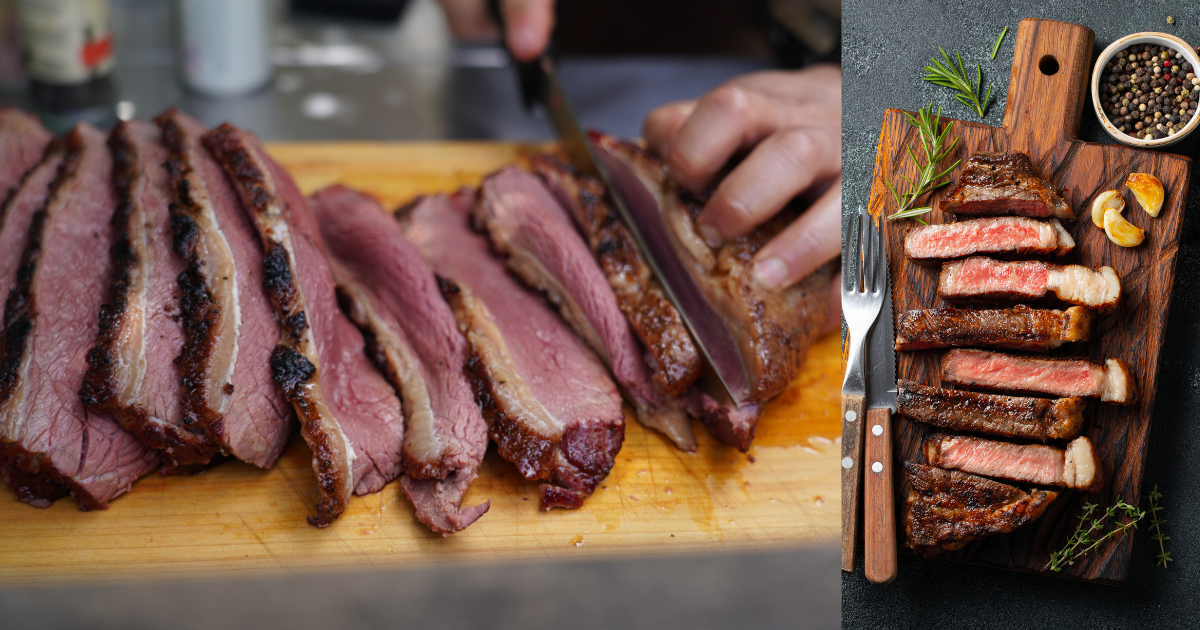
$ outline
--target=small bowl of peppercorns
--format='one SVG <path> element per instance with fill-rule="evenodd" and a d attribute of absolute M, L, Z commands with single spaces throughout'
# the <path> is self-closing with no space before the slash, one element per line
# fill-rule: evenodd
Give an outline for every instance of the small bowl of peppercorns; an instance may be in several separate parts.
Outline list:
<path fill-rule="evenodd" d="M 1179 38 L 1165 33 L 1142 32 L 1129 35 L 1115 41 L 1101 53 L 1093 70 L 1091 92 L 1095 112 L 1102 126 L 1113 138 L 1124 144 L 1147 148 L 1165 147 L 1179 142 L 1200 124 L 1197 114 L 1197 103 L 1200 96 L 1200 60 L 1197 50 Z"/>

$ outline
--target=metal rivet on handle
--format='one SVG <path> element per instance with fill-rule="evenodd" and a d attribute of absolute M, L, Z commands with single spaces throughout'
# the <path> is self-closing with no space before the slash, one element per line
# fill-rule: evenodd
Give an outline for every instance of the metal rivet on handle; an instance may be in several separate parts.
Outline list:
<path fill-rule="evenodd" d="M 853 410 L 847 410 L 845 416 L 846 420 L 852 422 L 857 419 L 857 413 Z"/>
<path fill-rule="evenodd" d="M 873 435 L 878 436 L 882 435 L 883 431 L 882 425 L 876 424 L 871 429 Z"/>
<path fill-rule="evenodd" d="M 883 469 L 883 464 L 877 461 L 872 464 L 871 468 L 874 473 L 881 473 Z"/>
<path fill-rule="evenodd" d="M 848 469 L 852 467 L 854 462 L 851 457 L 847 456 L 842 459 L 842 467 Z"/>

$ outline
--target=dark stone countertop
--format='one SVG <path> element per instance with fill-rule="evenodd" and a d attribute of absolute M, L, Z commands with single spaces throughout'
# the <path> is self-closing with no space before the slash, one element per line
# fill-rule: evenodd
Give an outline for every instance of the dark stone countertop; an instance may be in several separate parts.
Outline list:
<path fill-rule="evenodd" d="M 1144 525 L 1136 534 L 1128 584 L 1116 587 L 939 560 L 923 560 L 902 552 L 898 579 L 888 586 L 872 586 L 860 573 L 842 576 L 843 628 L 1087 628 L 1091 630 L 1146 627 L 1179 628 L 1196 626 L 1200 603 L 1200 469 L 1192 466 L 1200 457 L 1200 268 L 1200 173 L 1195 162 L 1188 201 L 1146 467 L 1145 489 L 1157 484 L 1164 497 L 1167 545 L 1176 561 L 1167 569 L 1155 566 L 1156 549 Z M 1030 16 L 1085 24 L 1096 32 L 1095 55 L 1117 38 L 1137 31 L 1170 32 L 1200 46 L 1200 3 L 1151 1 L 1137 3 L 1077 0 L 1049 0 L 1035 4 L 1006 0 L 981 3 L 946 0 L 845 0 L 843 15 L 843 123 L 844 213 L 866 204 L 883 110 L 890 107 L 915 110 L 932 101 L 951 117 L 974 120 L 976 116 L 953 98 L 950 90 L 920 81 L 924 67 L 940 45 L 951 54 L 961 50 L 968 64 L 982 63 L 985 80 L 996 85 L 985 123 L 998 126 L 1002 123 L 1017 23 Z M 1088 98 L 1079 135 L 1088 141 L 1111 142 L 1096 120 Z M 1195 135 L 1168 150 L 1197 159 L 1200 136 Z M 1011 28 L 995 60 L 987 60 L 995 39 L 1005 25 Z M 1174 27 L 1165 22 L 1168 14 L 1176 18 Z"/>

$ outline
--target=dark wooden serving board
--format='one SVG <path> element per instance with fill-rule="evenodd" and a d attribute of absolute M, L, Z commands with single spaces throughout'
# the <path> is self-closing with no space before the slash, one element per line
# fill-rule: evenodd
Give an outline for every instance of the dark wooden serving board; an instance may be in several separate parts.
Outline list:
<path fill-rule="evenodd" d="M 1047 20 L 1025 19 L 1019 25 L 1003 128 L 954 120 L 950 138 L 959 138 L 956 154 L 945 163 L 984 151 L 1020 151 L 1028 154 L 1036 169 L 1062 189 L 1079 219 L 1065 225 L 1079 245 L 1066 261 L 1091 267 L 1112 266 L 1122 278 L 1122 304 L 1115 313 L 1102 319 L 1090 343 L 1068 345 L 1055 354 L 1125 359 L 1134 369 L 1141 397 L 1135 405 L 1126 407 L 1091 403 L 1087 433 L 1100 454 L 1108 480 L 1102 493 L 1091 495 L 1067 491 L 1040 520 L 1013 533 L 978 542 L 953 555 L 958 559 L 1022 570 L 1045 571 L 1050 553 L 1064 545 L 1075 525 L 1083 501 L 1109 505 L 1119 496 L 1132 504 L 1140 501 L 1149 427 L 1154 405 L 1160 358 L 1174 278 L 1191 163 L 1187 157 L 1114 145 L 1082 142 L 1076 138 L 1087 93 L 1093 57 L 1094 32 L 1084 26 Z M 1130 171 L 1152 173 L 1162 181 L 1167 194 L 1160 216 L 1151 219 L 1128 194 L 1125 217 L 1146 231 L 1146 241 L 1137 248 L 1118 248 L 1090 221 L 1090 205 L 1096 193 L 1113 188 L 1125 192 L 1123 182 Z M 889 110 L 884 114 L 868 210 L 875 216 L 892 214 L 897 209 L 884 179 L 900 189 L 903 175 L 914 177 L 917 170 L 904 147 L 919 144 L 919 135 L 899 110 Z M 887 232 L 895 310 L 944 306 L 936 294 L 939 268 L 916 266 L 903 258 L 903 235 L 918 223 L 903 219 L 889 223 Z M 1075 578 L 1118 583 L 1127 579 L 1132 538 L 1125 537 L 1102 546 L 1088 558 L 1061 572 Z M 898 354 L 898 378 L 940 385 L 937 351 Z M 918 446 L 929 427 L 897 417 L 894 428 L 897 466 L 903 460 L 924 462 Z M 930 224 L 954 220 L 936 210 L 925 218 Z M 902 492 L 902 474 L 897 470 L 897 493 Z M 898 536 L 904 537 L 903 523 L 897 524 Z M 903 496 L 896 497 L 898 510 L 903 508 Z M 950 175 L 956 182 L 961 167 Z"/>

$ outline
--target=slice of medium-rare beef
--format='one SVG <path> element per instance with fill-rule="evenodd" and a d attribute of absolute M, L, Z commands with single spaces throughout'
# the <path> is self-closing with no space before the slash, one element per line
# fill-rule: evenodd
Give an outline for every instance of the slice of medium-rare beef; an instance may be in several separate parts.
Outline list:
<path fill-rule="evenodd" d="M 939 279 L 938 294 L 942 299 L 952 302 L 982 303 L 1019 300 L 1024 301 L 1041 300 L 1052 295 L 1063 303 L 1093 308 L 1104 313 L 1115 310 L 1121 297 L 1121 281 L 1114 269 L 1105 266 L 1095 270 L 1076 265 L 1059 266 L 1039 261 L 997 261 L 980 255 L 962 260 L 943 264 Z"/>
<path fill-rule="evenodd" d="M 914 228 L 905 235 L 904 246 L 906 256 L 917 263 L 935 263 L 977 255 L 985 255 L 1001 258 L 1064 256 L 1074 249 L 1075 243 L 1057 219 L 1042 221 L 1021 217 L 1000 217 L 969 220 L 953 223 L 925 225 Z"/>
<path fill-rule="evenodd" d="M 25 175 L 42 160 L 45 152 L 53 137 L 39 122 L 35 117 L 16 108 L 7 107 L 0 109 L 0 203 L 4 202 L 15 191 Z M 0 221 L 4 216 L 0 214 Z"/>
<path fill-rule="evenodd" d="M 567 163 L 555 156 L 538 154 L 532 158 L 532 164 L 562 205 L 570 211 L 606 277 L 616 297 L 618 305 L 647 351 L 647 359 L 652 367 L 654 380 L 668 396 L 679 397 L 698 379 L 702 369 L 701 358 L 679 313 L 666 297 L 663 288 L 644 259 L 624 225 L 605 200 L 605 191 L 602 183 L 594 177 L 579 174 Z"/>
<path fill-rule="evenodd" d="M 33 215 L 13 288 L 7 297 L 0 369 L 0 458 L 4 460 L 5 478 L 21 500 L 43 507 L 69 491 L 83 510 L 106 507 L 112 499 L 128 490 L 136 479 L 155 470 L 160 457 L 106 414 L 87 410 L 77 393 L 87 367 L 86 354 L 95 341 L 98 316 L 108 282 L 108 251 L 112 238 L 109 222 L 117 203 L 111 188 L 112 160 L 101 132 L 88 125 L 79 125 L 65 136 L 67 152 L 59 164 L 44 204 Z"/>
<path fill-rule="evenodd" d="M 110 282 L 105 303 L 101 306 L 96 344 L 87 354 L 88 368 L 79 393 L 87 407 L 110 415 L 150 447 L 160 450 L 169 470 L 191 470 L 208 462 L 219 449 L 202 428 L 184 422 L 180 391 L 180 370 L 175 360 L 184 342 L 177 282 L 185 263 L 171 250 L 172 236 L 168 207 L 173 199 L 164 163 L 167 155 L 157 128 L 148 122 L 134 120 L 120 123 L 107 140 L 113 156 L 113 187 L 118 201 L 111 221 L 114 243 L 110 250 Z"/>
<path fill-rule="evenodd" d="M 450 198 L 441 195 L 423 198 L 398 211 L 405 233 L 439 277 L 439 284 L 471 349 L 465 369 L 501 456 L 514 463 L 525 478 L 549 481 L 559 485 L 541 484 L 541 508 L 578 507 L 610 471 L 625 434 L 620 395 L 601 361 L 567 326 L 541 295 L 527 288 L 509 274 L 502 259 L 493 253 L 485 238 L 469 230 L 469 214 L 476 201 L 472 192 L 464 191 Z"/>
<path fill-rule="evenodd" d="M 206 129 L 196 120 L 172 108 L 156 119 L 168 152 L 166 166 L 174 196 L 170 208 L 175 250 L 187 265 L 177 279 L 182 302 L 180 312 L 185 338 L 178 360 L 182 378 L 182 404 L 187 423 L 203 428 L 224 452 L 259 467 L 268 468 L 279 458 L 290 433 L 294 413 L 272 379 L 270 359 L 281 335 L 270 304 L 263 290 L 265 275 L 263 249 L 254 226 L 219 164 L 199 142 Z"/>
<path fill-rule="evenodd" d="M 452 312 L 440 293 L 433 271 L 402 232 L 399 223 L 372 198 L 338 185 L 317 192 L 309 201 L 328 247 L 342 308 L 364 334 L 369 354 L 400 396 L 405 416 L 402 468 L 409 481 L 401 484 L 412 489 L 418 519 L 439 533 L 450 534 L 468 526 L 488 510 L 490 502 L 462 509 L 463 493 L 474 479 L 487 447 L 487 428 L 464 369 L 470 351 Z"/>
<path fill-rule="evenodd" d="M 0 300 L 5 300 L 16 282 L 18 269 L 28 236 L 30 225 L 33 215 L 44 207 L 50 186 L 57 173 L 65 151 L 65 143 L 57 141 L 47 147 L 42 159 L 19 181 L 18 185 L 0 206 Z M 0 328 L 4 323 L 2 311 L 0 312 Z"/>
<path fill-rule="evenodd" d="M 902 379 L 898 384 L 897 408 L 898 413 L 914 420 L 947 429 L 1033 439 L 1075 439 L 1083 429 L 1085 404 L 1083 398 L 1075 397 L 1052 399 L 1008 396 L 947 389 L 923 385 Z"/>
<path fill-rule="evenodd" d="M 906 532 L 907 546 L 920 556 L 933 556 L 963 548 L 967 543 L 997 534 L 1008 533 L 1041 517 L 1058 495 L 1056 491 L 1033 490 L 1028 493 L 1009 485 L 957 470 L 948 470 L 904 461 L 905 504 L 902 518 Z"/>
<path fill-rule="evenodd" d="M 944 212 L 974 215 L 1015 215 L 1031 217 L 1052 217 L 1074 221 L 1075 216 L 1071 208 L 1052 185 L 1035 172 L 1027 154 L 1014 153 L 979 153 L 965 163 L 957 185 L 939 200 L 939 208 Z"/>
<path fill-rule="evenodd" d="M 1015 481 L 1057 486 L 1096 493 L 1103 487 L 1104 477 L 1097 455 L 1088 437 L 1080 437 L 1071 441 L 1065 449 L 1039 444 L 1016 444 L 963 435 L 950 435 L 937 433 L 927 436 L 922 447 L 927 463 L 940 468 L 960 470 L 969 473 Z"/>
<path fill-rule="evenodd" d="M 944 354 L 941 361 L 942 381 L 953 385 L 978 389 L 1040 394 L 1055 396 L 1100 398 L 1104 402 L 1125 405 L 1133 404 L 1137 398 L 1136 379 L 1129 365 L 1120 359 L 1108 359 L 1102 364 L 1079 358 L 1051 358 L 1011 354 L 969 349 L 953 349 Z"/>
<path fill-rule="evenodd" d="M 202 140 L 226 171 L 260 235 L 265 252 L 264 287 L 280 324 L 281 338 L 270 359 L 275 383 L 294 407 L 302 424 L 302 433 L 312 449 L 320 499 L 316 516 L 309 516 L 309 523 L 326 527 L 345 510 L 351 493 L 362 495 L 376 492 L 398 475 L 403 432 L 402 410 L 393 389 L 366 359 L 363 336 L 338 309 L 333 280 L 317 223 L 291 177 L 270 159 L 255 136 L 227 124 L 206 133 Z"/>
<path fill-rule="evenodd" d="M 643 359 L 643 351 L 601 270 L 563 208 L 538 177 L 514 167 L 508 167 L 484 179 L 473 215 L 474 220 L 490 237 L 493 247 L 505 256 L 510 270 L 529 285 L 545 293 L 563 317 L 609 367 L 642 423 L 664 433 L 683 450 L 695 451 L 696 442 L 681 401 L 673 400 L 655 386 L 651 371 Z"/>
<path fill-rule="evenodd" d="M 909 351 L 956 347 L 981 347 L 1043 352 L 1069 342 L 1086 340 L 1090 337 L 1093 315 L 1088 309 L 1073 306 L 1065 310 L 1033 309 L 1023 304 L 1010 309 L 982 310 L 951 308 L 909 310 L 899 314 L 896 321 L 895 350 Z"/>

